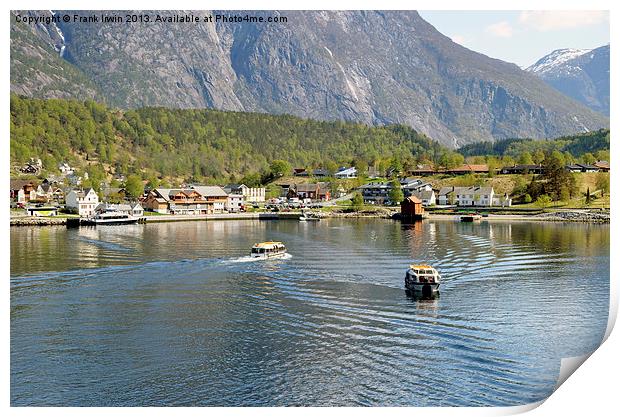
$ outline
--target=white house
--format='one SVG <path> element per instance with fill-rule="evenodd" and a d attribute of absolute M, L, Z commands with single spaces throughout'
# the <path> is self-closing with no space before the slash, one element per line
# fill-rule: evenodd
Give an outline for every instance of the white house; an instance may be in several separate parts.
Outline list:
<path fill-rule="evenodd" d="M 231 194 L 242 195 L 245 201 L 252 203 L 265 201 L 265 187 L 249 187 L 244 184 L 229 184 L 224 187 L 225 193 Z"/>
<path fill-rule="evenodd" d="M 426 207 L 436 205 L 437 201 L 435 192 L 431 189 L 425 189 L 417 190 L 412 192 L 405 197 L 413 196 L 417 197 L 422 203 L 422 205 Z"/>
<path fill-rule="evenodd" d="M 71 190 L 66 196 L 66 208 L 74 210 L 81 217 L 87 217 L 95 214 L 95 210 L 99 203 L 99 199 L 97 194 L 91 187 L 86 190 Z"/>
<path fill-rule="evenodd" d="M 493 206 L 510 207 L 512 204 L 512 199 L 508 194 L 504 194 L 502 195 L 494 195 L 492 200 L 492 204 Z"/>
<path fill-rule="evenodd" d="M 144 214 L 144 210 L 140 203 L 136 202 L 135 204 L 131 205 L 131 215 L 135 217 L 142 217 Z"/>
<path fill-rule="evenodd" d="M 58 164 L 58 168 L 63 175 L 69 175 L 74 173 L 75 171 L 75 169 L 71 167 L 68 163 L 65 162 Z"/>
<path fill-rule="evenodd" d="M 472 187 L 443 187 L 440 191 L 437 199 L 438 205 L 449 205 L 483 207 L 489 207 L 494 205 L 494 191 L 492 187 L 470 186 Z"/>
<path fill-rule="evenodd" d="M 349 168 L 343 168 L 334 174 L 334 177 L 340 179 L 353 178 L 357 178 L 357 170 L 354 166 Z"/>
<path fill-rule="evenodd" d="M 400 182 L 404 197 L 408 197 L 414 195 L 421 200 L 424 200 L 418 194 L 424 191 L 432 191 L 432 187 L 430 183 L 426 182 L 421 179 L 417 178 L 407 178 L 400 180 Z"/>
<path fill-rule="evenodd" d="M 231 213 L 240 212 L 244 208 L 245 204 L 245 196 L 238 194 L 228 194 L 227 200 L 225 204 L 225 210 Z"/>

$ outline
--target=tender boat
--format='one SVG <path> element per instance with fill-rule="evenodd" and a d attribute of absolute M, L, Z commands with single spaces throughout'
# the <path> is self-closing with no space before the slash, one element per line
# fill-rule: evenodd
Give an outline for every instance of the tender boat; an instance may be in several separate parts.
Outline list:
<path fill-rule="evenodd" d="M 407 290 L 418 293 L 422 293 L 422 295 L 431 295 L 439 291 L 441 277 L 437 270 L 430 265 L 422 264 L 412 264 L 406 272 L 405 281 L 405 286 Z"/>
<path fill-rule="evenodd" d="M 82 223 L 86 224 L 97 225 L 105 225 L 130 224 L 138 222 L 139 219 L 126 213 L 112 211 L 108 211 L 96 215 L 92 217 L 82 220 Z"/>
<path fill-rule="evenodd" d="M 256 258 L 262 258 L 266 259 L 282 257 L 287 253 L 285 246 L 282 242 L 276 242 L 271 241 L 267 242 L 263 242 L 255 244 L 252 248 L 251 253 L 251 257 Z"/>
<path fill-rule="evenodd" d="M 471 214 L 460 215 L 460 221 L 465 222 L 472 222 L 481 220 L 482 216 L 478 214 L 473 213 Z"/>

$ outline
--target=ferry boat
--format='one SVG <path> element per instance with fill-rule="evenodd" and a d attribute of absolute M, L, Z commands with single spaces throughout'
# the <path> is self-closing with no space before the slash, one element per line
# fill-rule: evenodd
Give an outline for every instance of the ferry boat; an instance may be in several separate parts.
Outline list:
<path fill-rule="evenodd" d="M 405 286 L 407 290 L 414 292 L 418 292 L 424 295 L 431 295 L 439 291 L 441 277 L 437 270 L 430 265 L 422 264 L 412 264 L 407 271 L 405 277 Z"/>
<path fill-rule="evenodd" d="M 111 211 L 100 213 L 92 217 L 82 220 L 82 224 L 93 225 L 104 225 L 127 224 L 137 223 L 139 219 L 126 213 Z"/>
<path fill-rule="evenodd" d="M 255 244 L 251 250 L 251 257 L 256 258 L 260 258 L 267 259 L 276 258 L 284 256 L 287 252 L 285 245 L 281 242 L 268 241 Z"/>

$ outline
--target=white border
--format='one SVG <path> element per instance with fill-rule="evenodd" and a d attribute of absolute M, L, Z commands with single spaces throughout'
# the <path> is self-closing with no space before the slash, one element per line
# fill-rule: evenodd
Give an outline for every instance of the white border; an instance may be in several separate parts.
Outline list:
<path fill-rule="evenodd" d="M 565 2 L 553 0 L 534 0 L 510 1 L 472 0 L 465 2 L 454 0 L 434 0 L 404 1 L 384 0 L 380 2 L 344 0 L 291 2 L 273 0 L 257 2 L 244 0 L 214 1 L 179 0 L 172 2 L 158 0 L 150 1 L 115 0 L 87 5 L 82 1 L 48 1 L 27 0 L 7 5 L 4 19 L 0 19 L 4 39 L 0 45 L 2 56 L 9 57 L 9 27 L 8 12 L 11 8 L 28 9 L 101 9 L 112 10 L 135 9 L 178 9 L 281 10 L 323 9 L 448 10 L 610 10 L 610 22 L 617 22 L 619 7 L 616 2 L 599 0 Z M 182 414 L 187 415 L 203 415 L 205 411 L 219 415 L 234 413 L 238 415 L 287 415 L 292 411 L 301 415 L 316 414 L 339 415 L 351 413 L 366 415 L 380 413 L 410 416 L 412 412 L 427 415 L 502 415 L 522 412 L 537 407 L 539 403 L 526 406 L 503 408 L 374 408 L 306 408 L 293 410 L 286 408 L 211 408 L 206 410 L 201 408 L 55 408 L 47 409 L 26 407 L 9 409 L 10 366 L 9 359 L 10 340 L 9 336 L 10 310 L 9 285 L 10 267 L 8 243 L 2 253 L 4 321 L 2 319 L 3 342 L 1 346 L 3 379 L 2 404 L 11 415 L 37 415 L 80 416 L 86 413 L 96 416 L 145 414 L 154 415 Z M 610 316 L 607 334 L 609 338 L 576 373 L 539 407 L 532 411 L 532 415 L 580 414 L 609 415 L 611 410 L 618 409 L 617 391 L 619 339 L 617 331 L 610 334 L 617 316 L 618 296 L 617 261 L 611 257 L 611 297 Z M 3 89 L 2 113 L 4 122 L 4 140 L 0 152 L 5 167 L 0 172 L 2 178 L 2 189 L 7 196 L 9 173 L 9 95 L 10 61 L 5 59 L 2 66 L 4 80 Z M 611 24 L 612 64 L 612 92 L 617 83 L 618 56 L 615 52 L 618 30 Z M 618 174 L 611 176 L 612 213 L 616 211 L 619 188 Z M 611 225 L 611 248 L 617 241 L 617 222 L 614 218 Z M 612 165 L 620 164 L 618 145 L 612 145 Z M 7 205 L 0 204 L 0 211 L 4 219 L 8 219 L 9 211 Z M 611 107 L 614 111 L 618 105 L 617 95 L 611 95 Z M 611 117 L 611 129 L 614 133 L 618 127 L 616 120 Z M 9 235 L 9 224 L 4 220 L 4 237 Z"/>

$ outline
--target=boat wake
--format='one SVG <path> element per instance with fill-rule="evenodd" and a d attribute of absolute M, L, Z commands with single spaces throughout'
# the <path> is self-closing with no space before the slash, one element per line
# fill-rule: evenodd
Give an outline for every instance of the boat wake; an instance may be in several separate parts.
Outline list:
<path fill-rule="evenodd" d="M 255 262 L 266 261 L 283 260 L 287 260 L 292 258 L 292 254 L 287 253 L 283 255 L 275 258 L 267 259 L 258 257 L 246 256 L 241 257 L 227 260 L 223 261 L 226 263 L 240 263 Z"/>

